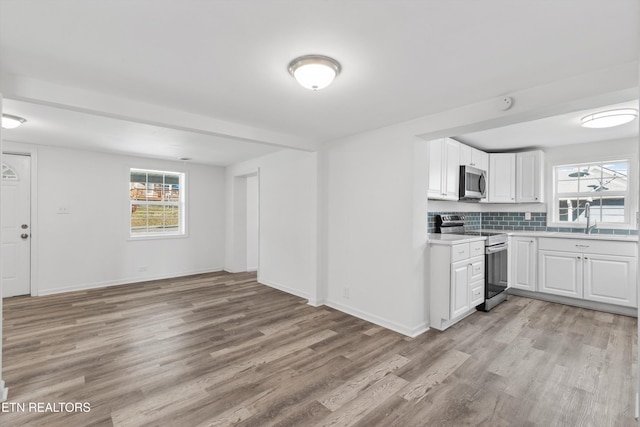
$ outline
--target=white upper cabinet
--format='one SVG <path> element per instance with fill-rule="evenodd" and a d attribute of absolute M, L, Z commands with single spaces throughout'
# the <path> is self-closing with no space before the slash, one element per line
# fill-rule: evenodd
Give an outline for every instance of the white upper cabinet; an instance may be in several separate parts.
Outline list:
<path fill-rule="evenodd" d="M 516 154 L 512 153 L 493 153 L 489 155 L 489 175 L 488 179 L 489 187 L 489 192 L 488 199 L 489 203 L 515 203 L 516 195 L 516 185 L 515 181 L 516 175 Z"/>
<path fill-rule="evenodd" d="M 459 177 L 460 143 L 450 138 L 444 138 L 435 140 L 429 142 L 429 175 L 428 198 L 432 199 L 449 200 L 458 200 L 459 186 Z"/>
<path fill-rule="evenodd" d="M 517 153 L 498 153 L 489 155 L 489 193 L 488 202 L 493 203 L 539 203 L 543 202 L 544 153 L 539 150 L 527 152 Z"/>
<path fill-rule="evenodd" d="M 488 172 L 489 162 L 489 157 L 488 153 L 482 151 L 464 144 L 460 144 L 460 165 L 471 166 Z"/>
<path fill-rule="evenodd" d="M 543 202 L 543 185 L 544 153 L 539 150 L 535 151 L 516 153 L 516 203 L 539 203 Z"/>

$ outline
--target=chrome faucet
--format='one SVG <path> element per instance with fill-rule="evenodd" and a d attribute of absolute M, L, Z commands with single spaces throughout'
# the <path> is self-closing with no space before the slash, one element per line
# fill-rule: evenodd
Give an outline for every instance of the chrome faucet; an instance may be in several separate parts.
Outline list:
<path fill-rule="evenodd" d="M 593 225 L 590 225 L 590 204 L 588 201 L 585 205 L 585 216 L 587 220 L 585 231 L 585 234 L 591 234 L 592 229 L 596 227 L 597 223 L 596 224 L 595 220 Z"/>

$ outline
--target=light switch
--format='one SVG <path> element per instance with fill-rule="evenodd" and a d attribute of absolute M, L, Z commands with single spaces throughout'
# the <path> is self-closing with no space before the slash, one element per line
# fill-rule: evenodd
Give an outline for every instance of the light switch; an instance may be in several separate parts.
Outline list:
<path fill-rule="evenodd" d="M 530 212 L 526 212 L 524 218 L 525 220 L 530 221 L 531 219 L 531 214 Z"/>

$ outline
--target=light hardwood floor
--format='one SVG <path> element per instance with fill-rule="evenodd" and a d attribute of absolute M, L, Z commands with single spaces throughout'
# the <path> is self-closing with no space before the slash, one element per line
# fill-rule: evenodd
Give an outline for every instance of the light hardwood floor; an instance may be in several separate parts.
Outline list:
<path fill-rule="evenodd" d="M 313 308 L 304 300 L 256 283 L 255 275 L 218 273 L 41 297 L 15 297 L 4 300 L 4 377 L 9 388 L 9 402 L 90 402 L 89 413 L 0 412 L 0 426 L 198 426 L 202 425 L 279 426 L 629 426 L 633 426 L 637 348 L 636 319 L 513 296 L 489 313 L 476 313 L 444 332 L 431 331 L 411 339 L 326 307 Z"/>

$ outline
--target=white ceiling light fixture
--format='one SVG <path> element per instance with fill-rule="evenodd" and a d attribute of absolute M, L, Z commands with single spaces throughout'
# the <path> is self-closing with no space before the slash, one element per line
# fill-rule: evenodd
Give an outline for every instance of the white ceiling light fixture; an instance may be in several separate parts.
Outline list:
<path fill-rule="evenodd" d="M 326 56 L 318 55 L 306 55 L 297 58 L 290 62 L 288 69 L 291 75 L 304 87 L 315 91 L 326 87 L 338 76 L 341 71 L 341 65 L 334 59 Z"/>
<path fill-rule="evenodd" d="M 586 116 L 581 119 L 581 126 L 589 128 L 606 128 L 621 125 L 629 122 L 635 119 L 638 114 L 638 110 L 631 108 L 626 108 L 622 109 L 616 109 L 598 112 Z"/>
<path fill-rule="evenodd" d="M 22 118 L 22 117 L 6 114 L 2 114 L 1 126 L 5 129 L 11 129 L 19 127 L 22 124 L 26 122 L 26 119 Z"/>

